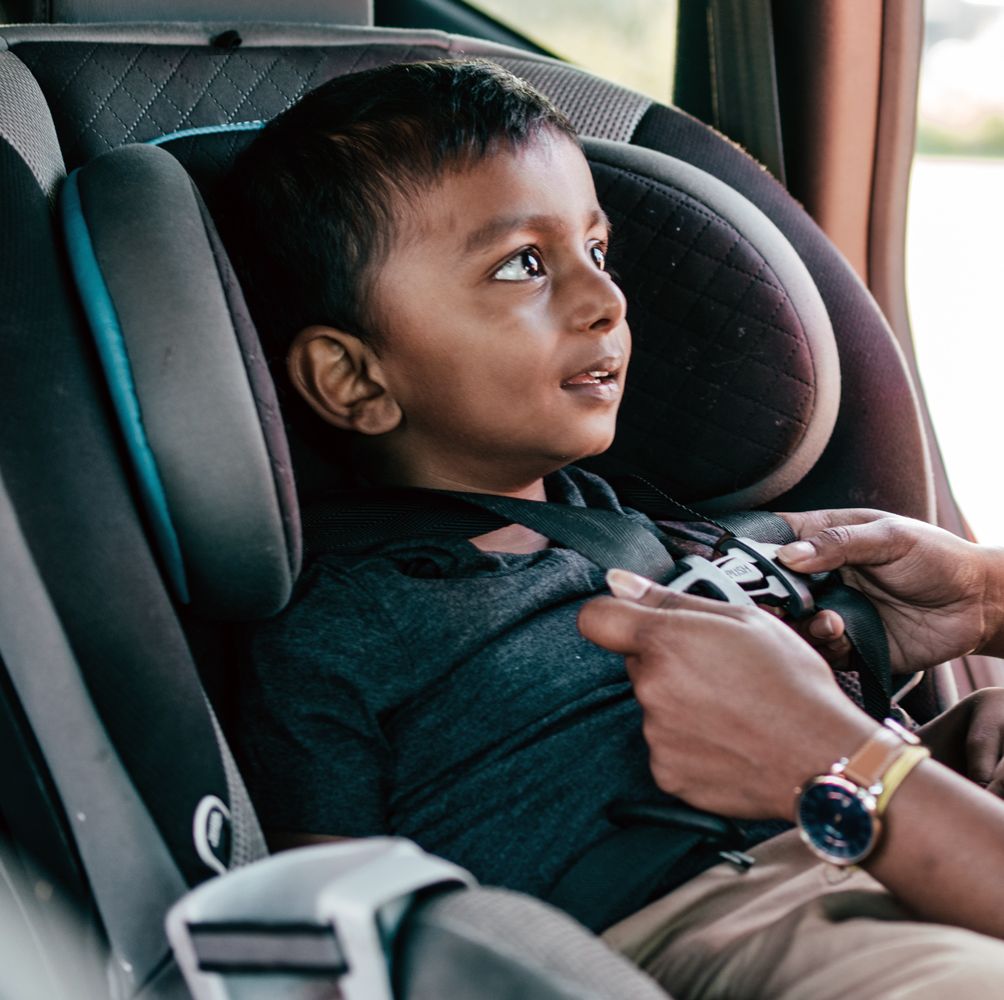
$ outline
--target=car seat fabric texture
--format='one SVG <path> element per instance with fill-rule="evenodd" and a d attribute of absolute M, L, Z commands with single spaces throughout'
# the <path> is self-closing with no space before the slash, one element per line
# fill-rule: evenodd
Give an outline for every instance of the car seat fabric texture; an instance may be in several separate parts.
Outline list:
<path fill-rule="evenodd" d="M 299 563 L 299 524 L 288 451 L 272 383 L 225 252 L 185 171 L 169 152 L 132 144 L 101 155 L 72 174 L 63 200 L 71 256 L 162 553 L 179 597 L 214 618 L 245 619 L 265 616 L 283 607 Z M 634 367 L 616 446 L 597 466 L 647 474 L 680 499 L 714 501 L 715 508 L 768 499 L 803 476 L 825 447 L 838 409 L 839 383 L 831 329 L 815 286 L 785 240 L 755 208 L 708 176 L 661 155 L 587 140 L 586 144 L 607 210 L 615 218 L 624 269 L 620 281 L 636 306 Z M 329 457 L 320 457 L 328 482 L 338 479 Z"/>
<path fill-rule="evenodd" d="M 80 872 L 81 856 L 86 859 L 84 882 L 95 895 L 104 926 L 113 935 L 123 975 L 135 985 L 162 967 L 167 948 L 162 929 L 163 914 L 178 892 L 226 867 L 262 856 L 264 845 L 241 780 L 207 706 L 187 646 L 147 540 L 119 448 L 119 440 L 58 242 L 47 185 L 63 174 L 57 148 L 45 138 L 45 107 L 24 105 L 11 122 L 3 105 L 1 133 L 15 137 L 16 145 L 0 138 L 0 237 L 4 266 L 0 275 L 0 312 L 4 351 L 0 463 L 16 526 L 38 575 L 37 587 L 58 623 L 70 669 L 80 673 L 76 684 L 61 679 L 55 660 L 41 647 L 29 665 L 52 713 L 65 703 L 63 728 L 69 733 L 80 729 L 78 741 L 46 741 L 43 750 L 52 780 L 40 787 L 66 825 L 32 843 L 51 870 Z M 229 808 L 236 823 L 210 867 L 193 838 L 193 818 L 207 795 Z M 33 716 L 29 693 L 12 694 L 5 677 L 2 696 L 12 698 L 17 717 L 39 726 L 34 739 L 47 732 Z M 26 647 L 37 622 L 34 611 L 19 624 L 19 642 L 4 644 L 5 658 Z M 105 749 L 91 758 L 84 749 L 101 744 L 81 729 L 81 719 L 92 720 Z M 13 93 L 30 101 L 32 87 L 23 87 Z M 70 773 L 60 755 L 77 755 Z M 71 787 L 60 784 L 67 773 L 77 774 Z M 24 594 L 36 585 L 25 578 Z M 1 53 L 0 64 L 15 57 Z"/>

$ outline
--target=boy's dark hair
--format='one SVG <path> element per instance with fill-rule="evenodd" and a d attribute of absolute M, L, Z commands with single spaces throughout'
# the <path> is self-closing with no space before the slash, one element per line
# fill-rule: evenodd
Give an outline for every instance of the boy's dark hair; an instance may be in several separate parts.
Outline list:
<path fill-rule="evenodd" d="M 310 324 L 330 325 L 354 334 L 379 349 L 380 331 L 371 300 L 372 287 L 410 200 L 425 186 L 500 149 L 521 149 L 545 128 L 576 137 L 569 120 L 535 89 L 493 63 L 471 60 L 391 65 L 330 80 L 268 124 L 239 158 L 226 184 L 222 216 L 226 237 L 257 319 L 267 355 L 274 361 L 283 356 L 293 335 Z"/>

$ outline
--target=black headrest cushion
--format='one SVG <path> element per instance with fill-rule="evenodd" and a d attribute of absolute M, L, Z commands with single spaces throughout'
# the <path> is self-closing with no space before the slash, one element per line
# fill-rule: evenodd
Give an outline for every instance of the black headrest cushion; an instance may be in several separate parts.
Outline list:
<path fill-rule="evenodd" d="M 588 138 L 583 142 L 592 167 L 600 201 L 614 224 L 609 262 L 627 296 L 634 348 L 615 444 L 595 465 L 603 471 L 642 473 L 678 500 L 698 501 L 704 510 L 742 509 L 764 504 L 797 483 L 818 459 L 831 435 L 840 401 L 839 360 L 828 315 L 812 278 L 788 241 L 765 215 L 735 190 L 693 165 L 652 150 Z"/>
<path fill-rule="evenodd" d="M 63 192 L 62 209 L 71 262 L 96 341 L 163 562 L 179 598 L 211 617 L 238 620 L 270 615 L 286 604 L 301 560 L 300 523 L 287 444 L 274 389 L 240 291 L 211 220 L 187 172 L 169 152 L 153 146 L 118 147 L 71 174 Z"/>

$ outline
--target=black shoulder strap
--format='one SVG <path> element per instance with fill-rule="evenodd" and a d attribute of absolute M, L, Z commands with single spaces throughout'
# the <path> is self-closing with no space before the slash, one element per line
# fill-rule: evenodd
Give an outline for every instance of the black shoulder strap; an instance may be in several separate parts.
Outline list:
<path fill-rule="evenodd" d="M 654 580 L 668 579 L 676 564 L 655 532 L 659 529 L 648 530 L 641 522 L 615 512 L 487 494 L 400 488 L 352 491 L 336 495 L 303 513 L 305 545 L 308 550 L 359 550 L 394 539 L 428 536 L 472 536 L 517 522 L 566 547 L 575 550 L 604 569 L 625 568 Z"/>
<path fill-rule="evenodd" d="M 516 522 L 582 554 L 603 568 L 623 568 L 660 582 L 670 579 L 677 565 L 656 533 L 655 524 L 650 531 L 641 522 L 615 512 L 485 494 L 399 488 L 350 491 L 331 495 L 327 500 L 303 512 L 305 547 L 310 551 L 336 550 L 356 551 L 396 539 L 426 536 L 473 536 Z M 885 718 L 890 708 L 891 679 L 887 641 L 877 612 L 866 597 L 832 577 L 824 591 L 816 595 L 816 605 L 840 612 L 858 658 L 865 710 L 877 718 Z M 644 480 L 632 479 L 626 500 L 640 508 L 679 518 L 702 519 L 729 533 L 781 544 L 796 538 L 786 521 L 770 512 L 754 511 L 724 515 L 716 520 L 675 501 Z"/>

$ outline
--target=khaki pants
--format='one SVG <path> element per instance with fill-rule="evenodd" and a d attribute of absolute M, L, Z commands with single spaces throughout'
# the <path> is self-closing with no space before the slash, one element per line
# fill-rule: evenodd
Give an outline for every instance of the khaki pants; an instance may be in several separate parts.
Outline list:
<path fill-rule="evenodd" d="M 720 998 L 787 1000 L 864 1000 L 875 998 L 954 1000 L 1004 997 L 1004 941 L 952 927 L 918 921 L 865 871 L 837 869 L 817 861 L 791 830 L 751 850 L 758 862 L 744 875 L 728 864 L 719 865 L 607 930 L 602 937 L 652 975 L 677 1000 Z"/>

